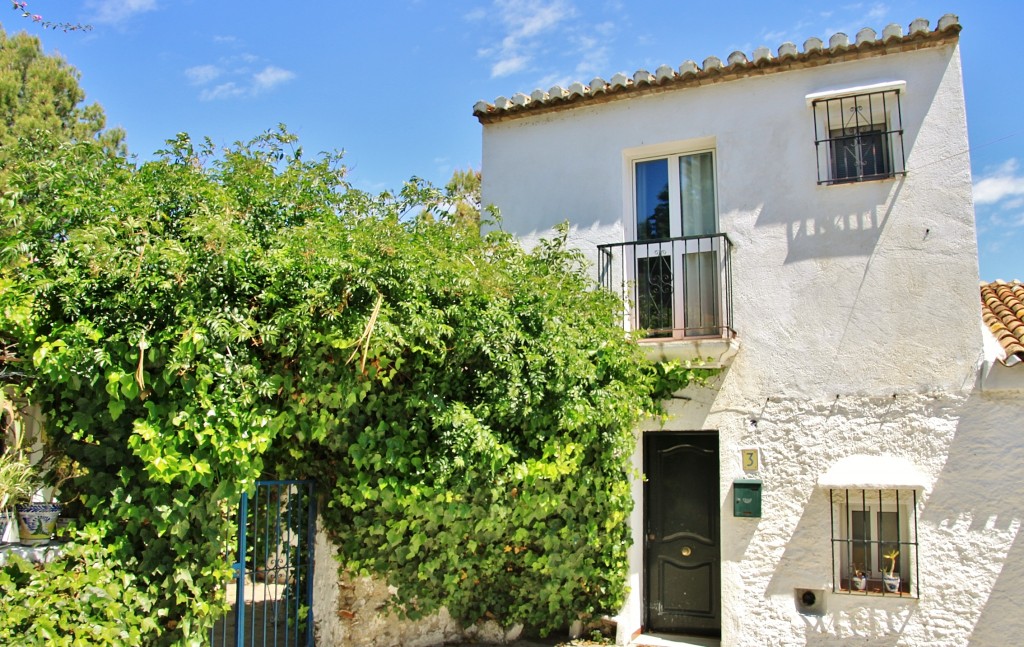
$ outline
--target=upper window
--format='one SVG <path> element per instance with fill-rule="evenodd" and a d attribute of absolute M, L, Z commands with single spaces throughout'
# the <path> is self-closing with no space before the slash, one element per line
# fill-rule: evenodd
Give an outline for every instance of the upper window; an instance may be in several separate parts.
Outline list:
<path fill-rule="evenodd" d="M 883 125 L 870 125 L 835 129 L 830 132 L 830 153 L 834 182 L 855 181 L 888 177 L 892 176 L 889 148 L 886 144 L 886 133 Z"/>
<path fill-rule="evenodd" d="M 808 95 L 813 110 L 819 184 L 833 184 L 857 182 L 889 178 L 905 173 L 902 118 L 900 99 L 902 85 L 891 87 L 895 84 L 884 84 L 862 92 L 854 90 Z"/>
<path fill-rule="evenodd" d="M 714 173 L 714 161 L 712 151 L 673 156 L 635 162 L 636 241 L 659 240 L 689 236 L 702 236 L 717 233 L 717 215 Z"/>
<path fill-rule="evenodd" d="M 639 153 L 626 158 L 628 186 L 624 188 L 629 199 L 624 242 L 598 245 L 598 279 L 610 290 L 620 292 L 626 304 L 626 326 L 648 338 L 732 337 L 731 264 L 731 243 L 727 235 L 719 231 L 716 186 L 715 150 L 702 150 L 674 153 L 664 144 L 656 149 L 669 154 L 639 157 L 649 151 L 623 151 Z"/>
<path fill-rule="evenodd" d="M 634 161 L 635 242 L 630 245 L 629 253 L 635 261 L 635 326 L 646 330 L 649 337 L 704 336 L 721 334 L 724 317 L 721 289 L 727 262 L 727 244 L 718 233 L 713 151 L 707 151 Z"/>

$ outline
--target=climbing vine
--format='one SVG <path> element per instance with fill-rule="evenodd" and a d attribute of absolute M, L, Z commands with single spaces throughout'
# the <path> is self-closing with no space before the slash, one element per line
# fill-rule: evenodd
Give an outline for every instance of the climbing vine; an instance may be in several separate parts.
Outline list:
<path fill-rule="evenodd" d="M 674 390 L 709 377 L 709 370 L 649 362 L 621 328 L 621 303 L 593 287 L 579 255 L 558 236 L 528 253 L 501 231 L 482 236 L 450 223 L 441 193 L 414 180 L 396 194 L 372 195 L 350 188 L 337 155 L 305 158 L 293 137 L 281 129 L 222 152 L 179 135 L 158 160 L 141 164 L 107 154 L 95 143 L 20 149 L 12 163 L 0 223 L 0 331 L 32 365 L 26 394 L 46 412 L 48 433 L 89 471 L 76 485 L 91 513 L 90 536 L 106 545 L 104 554 L 132 573 L 132 585 L 151 601 L 144 642 L 194 643 L 222 610 L 232 505 L 262 475 L 313 477 L 320 483 L 322 522 L 340 547 L 341 569 L 383 578 L 396 587 L 395 610 L 413 617 L 444 607 L 466 624 L 487 617 L 548 630 L 590 615 L 615 612 L 624 596 L 633 426 Z"/>

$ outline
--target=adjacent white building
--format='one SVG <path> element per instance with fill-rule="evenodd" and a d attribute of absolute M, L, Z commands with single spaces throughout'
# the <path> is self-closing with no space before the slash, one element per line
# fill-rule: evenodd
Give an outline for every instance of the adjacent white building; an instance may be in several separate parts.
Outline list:
<path fill-rule="evenodd" d="M 977 251 L 956 16 L 946 15 L 932 28 L 926 20 L 803 43 L 704 60 L 478 103 L 474 112 L 483 125 L 483 199 L 501 209 L 502 226 L 530 245 L 568 220 L 573 242 L 591 258 L 596 278 L 630 305 L 623 325 L 648 331 L 649 357 L 707 358 L 724 369 L 712 389 L 692 389 L 671 402 L 669 423 L 638 430 L 634 461 L 647 478 L 636 482 L 628 602 L 618 617 L 618 642 L 645 642 L 649 633 L 703 637 L 727 645 L 1008 645 L 1024 636 L 1024 617 L 1015 598 L 1024 587 L 1019 533 L 1024 507 L 1016 479 L 1024 474 L 1021 376 L 1001 375 L 1014 367 L 985 365 L 979 306 Z"/>

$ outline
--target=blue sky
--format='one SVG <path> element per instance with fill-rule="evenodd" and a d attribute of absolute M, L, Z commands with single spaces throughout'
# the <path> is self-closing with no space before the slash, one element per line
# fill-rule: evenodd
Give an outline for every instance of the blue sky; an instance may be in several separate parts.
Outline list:
<path fill-rule="evenodd" d="M 270 2 L 265 0 L 26 0 L 28 10 L 49 20 L 89 23 L 92 31 L 63 33 L 43 30 L 12 10 L 0 18 L 6 31 L 25 29 L 41 36 L 47 53 L 59 52 L 80 70 L 88 99 L 104 106 L 110 124 L 126 128 L 130 151 L 145 160 L 179 131 L 226 146 L 284 123 L 299 136 L 306 152 L 344 149 L 352 183 L 366 190 L 396 189 L 412 175 L 443 185 L 454 169 L 480 166 L 480 126 L 471 114 L 475 101 L 594 78 L 715 56 L 725 59 L 734 49 L 750 53 L 761 44 L 774 50 L 787 39 L 800 45 L 811 35 L 826 39 L 839 30 L 853 37 L 861 27 L 882 28 L 893 21 L 907 27 L 914 18 L 925 17 L 934 25 L 943 13 L 956 13 L 964 27 L 961 40 L 979 238 L 981 279 L 1024 279 L 1024 129 L 1020 117 L 1024 96 L 1019 25 L 1024 24 L 1024 2 L 973 0 L 827 3 L 762 1 L 722 3 L 638 0 L 415 0 Z"/>

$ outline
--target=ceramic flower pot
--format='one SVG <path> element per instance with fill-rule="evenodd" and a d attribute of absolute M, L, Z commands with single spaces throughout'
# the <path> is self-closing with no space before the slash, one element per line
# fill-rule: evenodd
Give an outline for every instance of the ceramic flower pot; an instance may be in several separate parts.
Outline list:
<path fill-rule="evenodd" d="M 6 536 L 7 529 L 9 524 L 9 512 L 5 510 L 0 513 L 0 542 L 4 541 Z"/>
<path fill-rule="evenodd" d="M 19 521 L 20 542 L 24 545 L 39 545 L 49 541 L 61 509 L 61 504 L 57 503 L 30 503 L 16 505 Z"/>
<path fill-rule="evenodd" d="M 900 592 L 900 586 L 901 578 L 898 576 L 891 576 L 883 573 L 883 583 L 885 592 L 890 593 L 896 593 Z"/>
<path fill-rule="evenodd" d="M 859 591 L 865 591 L 867 584 L 867 579 L 864 575 L 858 576 L 852 576 L 852 581 L 853 589 Z"/>

